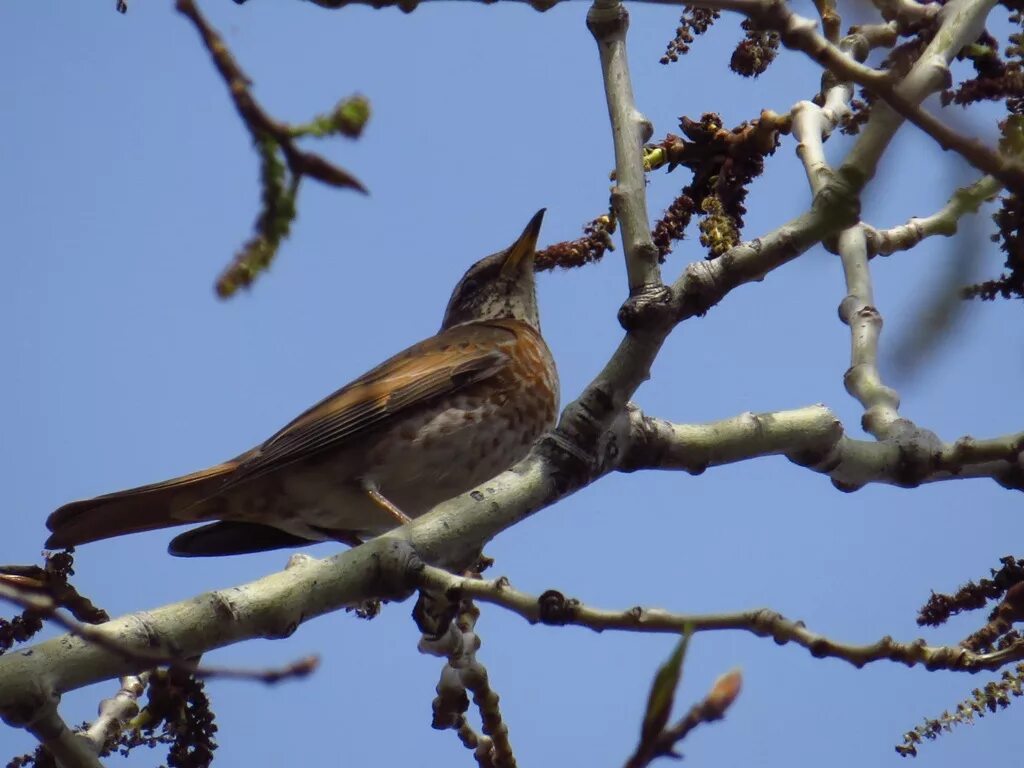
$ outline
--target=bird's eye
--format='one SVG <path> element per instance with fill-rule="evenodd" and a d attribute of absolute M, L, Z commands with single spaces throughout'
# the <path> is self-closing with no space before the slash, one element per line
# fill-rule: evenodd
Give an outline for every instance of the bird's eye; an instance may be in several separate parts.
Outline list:
<path fill-rule="evenodd" d="M 474 278 L 470 278 L 463 281 L 461 293 L 468 294 L 475 293 L 477 290 L 479 285 L 478 281 Z"/>

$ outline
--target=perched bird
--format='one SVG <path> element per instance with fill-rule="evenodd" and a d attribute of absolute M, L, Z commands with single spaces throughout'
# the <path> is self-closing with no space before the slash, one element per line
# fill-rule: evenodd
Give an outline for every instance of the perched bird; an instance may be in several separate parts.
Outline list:
<path fill-rule="evenodd" d="M 49 515 L 47 548 L 60 548 L 136 532 L 198 522 L 209 523 L 176 536 L 168 547 L 173 556 L 206 556 L 250 553 L 333 539 L 353 544 L 392 528 L 493 477 L 524 457 L 538 437 L 553 425 L 558 407 L 558 378 L 554 361 L 539 329 L 533 263 L 544 210 L 539 211 L 511 246 L 472 265 L 452 292 L 440 331 L 394 356 L 307 410 L 261 445 L 229 461 L 183 477 L 65 505 Z"/>

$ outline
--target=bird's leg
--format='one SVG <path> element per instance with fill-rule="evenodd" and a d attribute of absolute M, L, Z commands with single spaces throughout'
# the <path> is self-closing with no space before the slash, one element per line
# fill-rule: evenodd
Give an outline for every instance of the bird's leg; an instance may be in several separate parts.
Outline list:
<path fill-rule="evenodd" d="M 371 500 L 381 509 L 387 513 L 396 521 L 399 526 L 411 522 L 411 518 L 403 512 L 382 494 L 380 492 L 376 484 L 370 480 L 363 480 L 363 488 Z"/>

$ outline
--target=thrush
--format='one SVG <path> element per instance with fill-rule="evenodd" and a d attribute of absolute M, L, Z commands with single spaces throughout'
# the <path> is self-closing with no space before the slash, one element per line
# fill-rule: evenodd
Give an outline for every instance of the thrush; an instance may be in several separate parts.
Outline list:
<path fill-rule="evenodd" d="M 168 549 L 175 556 L 204 556 L 239 554 L 334 540 L 353 544 L 384 532 L 492 478 L 525 456 L 537 438 L 553 425 L 558 405 L 558 379 L 554 360 L 540 332 L 533 265 L 544 210 L 539 211 L 511 246 L 470 266 L 453 291 L 439 332 L 394 356 L 317 403 L 257 447 L 223 463 L 179 478 L 64 505 L 49 515 L 47 548 L 61 548 L 132 533 L 198 522 L 208 523 L 173 538 Z"/>

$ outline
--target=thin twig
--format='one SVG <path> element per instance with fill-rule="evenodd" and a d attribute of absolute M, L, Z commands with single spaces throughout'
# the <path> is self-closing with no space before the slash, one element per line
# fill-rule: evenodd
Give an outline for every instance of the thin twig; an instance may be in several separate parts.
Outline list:
<path fill-rule="evenodd" d="M 713 684 L 706 697 L 691 707 L 685 716 L 671 726 L 665 729 L 659 738 L 659 754 L 672 754 L 675 746 L 684 739 L 692 730 L 700 725 L 721 720 L 740 692 L 742 677 L 739 670 L 732 670 L 719 677 Z"/>
<path fill-rule="evenodd" d="M 992 199 L 1003 186 L 993 176 L 984 176 L 968 186 L 957 189 L 942 208 L 927 217 L 913 217 L 904 224 L 884 230 L 879 230 L 865 225 L 869 254 L 887 256 L 898 251 L 909 250 L 926 238 L 938 235 L 950 237 L 957 233 L 959 220 L 969 214 L 977 213 L 982 204 Z"/>
<path fill-rule="evenodd" d="M 255 231 L 216 280 L 216 291 L 221 298 L 231 297 L 242 287 L 249 287 L 258 275 L 267 270 L 276 256 L 281 243 L 290 233 L 296 214 L 296 201 L 302 179 L 307 175 L 333 187 L 350 188 L 365 193 L 366 189 L 356 177 L 318 155 L 299 148 L 295 140 L 301 136 L 325 136 L 338 133 L 354 137 L 359 135 L 369 116 L 369 102 L 357 95 L 339 103 L 330 115 L 319 117 L 304 125 L 290 125 L 270 118 L 251 94 L 249 80 L 234 59 L 228 47 L 199 11 L 193 0 L 177 0 L 176 9 L 193 23 L 228 89 L 235 106 L 249 132 L 260 158 L 261 208 L 255 224 Z"/>
<path fill-rule="evenodd" d="M 852 82 L 848 80 L 839 80 L 825 91 L 821 106 L 805 99 L 792 108 L 792 133 L 798 141 L 797 153 L 804 166 L 812 194 L 817 196 L 833 178 L 834 172 L 825 159 L 823 143 L 850 113 L 850 103 L 854 94 Z M 861 33 L 851 33 L 840 42 L 839 49 L 852 59 L 864 59 L 881 36 Z M 895 39 L 895 31 L 891 30 L 891 37 Z M 835 16 L 835 10 L 831 7 L 831 13 Z"/>
<path fill-rule="evenodd" d="M 739 670 L 732 670 L 719 677 L 713 684 L 708 694 L 699 702 L 693 705 L 682 718 L 656 735 L 646 749 L 638 749 L 626 764 L 624 768 L 644 768 L 659 757 L 681 757 L 675 748 L 698 726 L 723 719 L 727 711 L 739 694 L 742 683 L 742 677 Z"/>
<path fill-rule="evenodd" d="M 422 637 L 419 646 L 419 652 L 447 658 L 436 689 L 438 695 L 433 702 L 434 719 L 432 724 L 434 728 L 449 728 L 455 730 L 464 746 L 473 750 L 478 763 L 496 768 L 515 768 L 516 761 L 509 737 L 509 732 L 499 706 L 499 697 L 490 686 L 487 668 L 475 657 L 481 643 L 474 627 L 480 612 L 470 600 L 460 601 L 458 613 L 442 635 L 436 638 Z M 477 734 L 465 719 L 466 691 L 470 692 L 482 720 L 484 737 Z"/>
<path fill-rule="evenodd" d="M 267 114 L 251 94 L 249 79 L 234 59 L 225 43 L 201 14 L 193 0 L 176 0 L 176 9 L 194 24 L 211 56 L 218 71 L 227 86 L 235 107 L 256 142 L 264 135 L 270 135 L 280 147 L 291 169 L 296 177 L 307 175 L 332 186 L 353 188 L 366 194 L 366 188 L 355 176 L 331 163 L 319 155 L 301 150 L 294 140 L 295 130 L 289 125 L 276 120 Z"/>
<path fill-rule="evenodd" d="M 658 252 L 651 237 L 646 198 L 646 182 L 643 164 L 643 145 L 652 137 L 653 127 L 636 106 L 629 69 L 626 45 L 626 34 L 629 24 L 629 11 L 617 0 L 595 0 L 587 15 L 587 26 L 593 35 L 598 47 L 615 152 L 615 186 L 612 193 L 613 208 L 621 225 L 630 294 L 635 296 L 661 286 L 661 279 Z"/>
<path fill-rule="evenodd" d="M 846 661 L 858 668 L 870 663 L 886 660 L 913 666 L 921 663 L 930 670 L 942 670 L 974 672 L 997 669 L 1012 662 L 1024 659 L 1024 641 L 990 653 L 974 653 L 961 647 L 929 646 L 921 639 L 902 644 L 887 636 L 872 644 L 858 645 L 842 643 L 807 629 L 803 622 L 790 620 L 769 609 L 717 614 L 678 614 L 659 609 L 635 607 L 620 612 L 593 608 L 551 589 L 538 596 L 514 590 L 506 579 L 482 580 L 456 576 L 440 568 L 425 565 L 417 577 L 422 588 L 446 592 L 450 599 L 465 597 L 502 606 L 532 623 L 581 626 L 597 631 L 614 630 L 648 633 L 681 634 L 687 632 L 738 630 L 773 639 L 778 645 L 793 643 L 805 648 L 816 658 L 830 657 Z"/>
<path fill-rule="evenodd" d="M 909 28 L 915 25 L 925 24 L 940 12 L 942 6 L 934 3 L 917 2 L 917 0 L 873 0 L 873 3 L 885 19 L 894 21 L 902 28 Z"/>
<path fill-rule="evenodd" d="M 138 699 L 144 692 L 152 672 L 147 671 L 137 675 L 123 676 L 119 682 L 119 689 L 115 695 L 100 702 L 97 718 L 80 735 L 88 740 L 97 754 L 101 753 L 110 738 L 120 732 L 126 723 L 139 713 Z"/>

